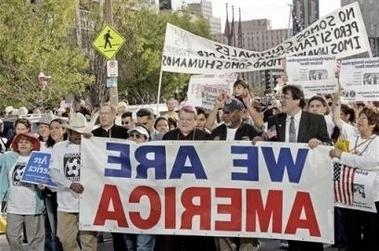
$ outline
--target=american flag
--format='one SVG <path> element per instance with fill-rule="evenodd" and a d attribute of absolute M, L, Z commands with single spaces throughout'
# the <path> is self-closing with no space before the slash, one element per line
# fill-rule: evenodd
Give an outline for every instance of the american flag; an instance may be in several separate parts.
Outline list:
<path fill-rule="evenodd" d="M 350 205 L 353 203 L 353 183 L 355 172 L 356 169 L 342 165 L 338 163 L 334 163 L 334 185 L 335 201 L 339 203 Z"/>
<path fill-rule="evenodd" d="M 276 125 L 274 125 L 270 127 L 267 131 L 267 137 L 270 139 L 277 136 L 277 134 Z"/>

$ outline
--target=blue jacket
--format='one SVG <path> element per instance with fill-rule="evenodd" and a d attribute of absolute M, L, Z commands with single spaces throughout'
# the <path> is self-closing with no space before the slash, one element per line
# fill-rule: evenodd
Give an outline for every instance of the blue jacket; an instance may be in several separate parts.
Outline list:
<path fill-rule="evenodd" d="M 8 197 L 9 182 L 8 178 L 10 170 L 14 166 L 18 159 L 19 155 L 17 152 L 10 151 L 0 156 L 0 201 L 7 201 Z M 36 210 L 35 214 L 43 214 L 45 210 L 43 199 L 41 192 L 37 188 L 36 195 Z"/>

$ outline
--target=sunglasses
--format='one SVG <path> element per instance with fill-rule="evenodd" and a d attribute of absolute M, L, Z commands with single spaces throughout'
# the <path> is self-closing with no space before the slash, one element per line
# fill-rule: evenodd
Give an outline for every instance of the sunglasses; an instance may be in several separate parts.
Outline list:
<path fill-rule="evenodd" d="M 129 137 L 131 138 L 135 138 L 139 139 L 143 137 L 143 135 L 136 133 L 132 133 L 134 134 L 130 134 Z"/>

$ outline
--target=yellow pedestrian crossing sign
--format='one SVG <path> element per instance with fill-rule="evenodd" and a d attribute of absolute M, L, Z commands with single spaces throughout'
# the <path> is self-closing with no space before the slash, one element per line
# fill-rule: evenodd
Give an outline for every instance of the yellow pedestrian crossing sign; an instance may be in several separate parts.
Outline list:
<path fill-rule="evenodd" d="M 106 25 L 98 35 L 95 40 L 94 39 L 93 45 L 98 51 L 108 59 L 110 59 L 114 57 L 125 41 L 125 38 L 120 34 L 112 27 L 108 25 Z"/>

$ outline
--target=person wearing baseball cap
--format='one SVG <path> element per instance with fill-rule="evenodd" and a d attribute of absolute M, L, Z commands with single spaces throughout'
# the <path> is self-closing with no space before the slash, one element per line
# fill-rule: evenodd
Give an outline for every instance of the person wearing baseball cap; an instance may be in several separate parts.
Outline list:
<path fill-rule="evenodd" d="M 245 108 L 243 104 L 239 99 L 235 98 L 226 98 L 222 107 L 222 115 L 223 123 L 214 129 L 213 130 L 210 136 L 211 140 L 241 141 L 242 140 L 250 141 L 254 139 L 258 134 L 255 128 L 251 125 L 243 122 L 243 117 Z M 234 250 L 236 245 L 236 238 L 222 237 L 216 237 L 216 246 L 219 247 L 219 250 Z M 239 240 L 240 250 L 255 250 L 259 244 L 258 240 L 253 238 L 240 238 Z"/>
<path fill-rule="evenodd" d="M 7 207 L 7 221 L 6 236 L 11 250 L 24 250 L 21 236 L 23 231 L 23 224 L 25 226 L 28 242 L 28 248 L 31 250 L 44 250 L 45 231 L 44 220 L 44 205 L 40 189 L 36 185 L 20 181 L 32 151 L 40 151 L 40 144 L 37 135 L 29 133 L 19 133 L 13 140 L 11 146 L 12 150 L 0 156 L 0 165 L 2 168 L 0 172 L 0 201 L 6 201 Z"/>
<path fill-rule="evenodd" d="M 125 234 L 124 236 L 125 238 L 126 250 L 154 250 L 155 246 L 156 238 L 156 236 L 149 234 Z M 138 125 L 134 128 L 128 130 L 129 138 L 132 141 L 138 144 L 144 143 L 149 141 L 150 137 L 150 136 L 148 131 L 144 126 L 136 124 Z"/>
<path fill-rule="evenodd" d="M 147 129 L 144 127 L 140 125 L 137 125 L 137 126 L 133 128 L 128 130 L 129 138 L 131 140 L 136 142 L 137 143 L 141 143 L 149 141 L 150 137 L 150 135 Z"/>

